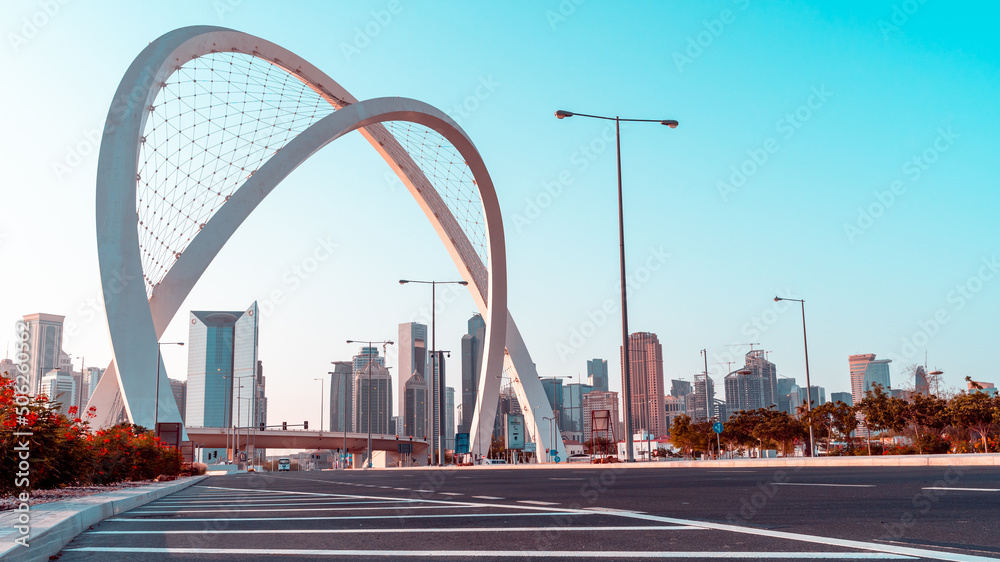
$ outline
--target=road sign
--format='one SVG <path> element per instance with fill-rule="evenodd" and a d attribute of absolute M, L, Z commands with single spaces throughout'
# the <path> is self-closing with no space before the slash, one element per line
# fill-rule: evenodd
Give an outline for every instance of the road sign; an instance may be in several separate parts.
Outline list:
<path fill-rule="evenodd" d="M 557 453 L 553 458 L 553 462 L 558 463 L 559 463 L 561 459 L 560 458 Z"/>
<path fill-rule="evenodd" d="M 524 448 L 524 417 L 520 414 L 506 414 L 506 448 L 509 450 L 520 450 Z"/>
<path fill-rule="evenodd" d="M 528 442 L 524 444 L 524 449 L 522 449 L 526 452 L 533 453 L 536 451 L 536 444 L 533 442 Z"/>
<path fill-rule="evenodd" d="M 713 424 L 712 428 L 715 433 L 720 434 L 724 431 L 724 426 L 722 422 L 717 421 Z"/>

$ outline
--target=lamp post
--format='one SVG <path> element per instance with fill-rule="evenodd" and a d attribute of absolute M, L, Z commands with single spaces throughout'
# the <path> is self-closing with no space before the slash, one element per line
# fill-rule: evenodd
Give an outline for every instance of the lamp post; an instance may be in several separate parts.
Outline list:
<path fill-rule="evenodd" d="M 443 381 L 439 381 L 437 370 L 438 359 L 436 355 L 436 284 L 447 284 L 468 285 L 468 281 L 430 281 L 399 279 L 401 285 L 411 283 L 430 284 L 432 288 L 432 316 L 431 327 L 432 331 L 431 354 L 433 360 L 431 372 L 431 441 L 432 460 L 435 447 L 438 451 L 438 465 L 444 465 L 443 429 L 444 415 L 444 398 Z M 438 424 L 435 432 L 434 419 L 434 414 L 438 415 Z"/>
<path fill-rule="evenodd" d="M 324 409 L 323 410 L 324 388 L 325 388 L 324 383 L 324 378 L 313 378 L 321 382 L 321 393 L 320 397 L 321 413 L 319 423 L 319 431 L 322 432 L 322 427 L 324 423 L 323 419 L 323 415 Z"/>
<path fill-rule="evenodd" d="M 368 468 L 372 468 L 372 434 L 371 421 L 372 399 L 371 366 L 373 360 L 372 353 L 373 345 L 378 344 L 391 345 L 395 342 L 389 341 L 367 341 L 347 340 L 347 344 L 360 343 L 368 343 L 367 351 L 369 360 L 366 368 L 368 376 L 368 391 L 367 426 L 368 432 L 367 441 L 368 463 Z M 345 434 L 345 449 L 346 447 L 346 432 Z"/>
<path fill-rule="evenodd" d="M 805 357 L 805 365 L 807 389 L 806 401 L 809 430 L 810 456 L 814 457 L 816 453 L 815 446 L 811 414 L 811 386 L 809 366 L 805 315 L 803 299 L 784 298 L 775 296 L 773 301 L 778 302 L 783 300 L 797 302 L 801 304 L 803 331 L 803 337 Z"/>
<path fill-rule="evenodd" d="M 154 435 L 159 438 L 158 417 L 158 403 L 159 397 L 160 375 L 161 349 L 161 345 L 173 345 L 184 346 L 184 342 L 157 342 L 157 346 L 158 352 L 156 366 L 156 384 L 154 410 Z"/>
<path fill-rule="evenodd" d="M 578 116 L 606 120 L 611 120 L 615 121 L 617 160 L 619 236 L 620 240 L 620 271 L 622 314 L 622 326 L 623 398 L 625 413 L 625 425 L 627 444 L 627 462 L 634 462 L 631 409 L 631 393 L 627 312 L 625 256 L 623 206 L 620 137 L 620 122 L 653 122 L 673 128 L 678 127 L 678 121 L 674 120 L 639 119 L 623 119 L 617 116 L 611 117 L 574 113 L 558 109 L 555 113 L 556 118 L 561 119 L 568 117 Z"/>
<path fill-rule="evenodd" d="M 554 424 L 555 416 L 551 417 L 543 417 L 543 420 L 550 420 L 550 435 L 549 433 L 550 441 L 550 445 L 546 459 L 547 462 L 549 462 L 553 455 L 552 450 L 554 447 Z"/>

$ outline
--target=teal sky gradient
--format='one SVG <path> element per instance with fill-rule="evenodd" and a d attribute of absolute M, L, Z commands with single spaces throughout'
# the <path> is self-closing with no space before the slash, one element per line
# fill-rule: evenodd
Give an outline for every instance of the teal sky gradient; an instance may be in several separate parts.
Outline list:
<path fill-rule="evenodd" d="M 666 378 L 690 377 L 703 369 L 699 350 L 707 347 L 711 364 L 736 359 L 754 342 L 770 352 L 779 374 L 805 381 L 800 311 L 772 303 L 774 294 L 806 299 L 812 379 L 830 392 L 849 391 L 848 354 L 868 353 L 891 358 L 894 385 L 901 385 L 902 367 L 928 359 L 957 388 L 966 377 L 1000 383 L 992 371 L 1000 305 L 997 163 L 1000 159 L 1000 43 L 995 32 L 1000 6 L 987 2 L 890 1 L 817 3 L 737 1 L 612 3 L 608 2 L 417 3 L 404 0 L 384 25 L 388 2 L 68 2 L 29 38 L 24 27 L 42 9 L 37 1 L 14 2 L 6 8 L 0 57 L 8 77 L 0 96 L 4 120 L 0 253 L 6 270 L 0 320 L 10 326 L 25 313 L 65 314 L 75 328 L 63 347 L 89 364 L 106 366 L 111 357 L 100 298 L 94 223 L 96 139 L 121 76 L 142 47 L 173 28 L 199 24 L 227 26 L 277 43 L 310 61 L 359 98 L 405 95 L 452 113 L 477 144 L 497 186 L 507 237 L 510 305 L 541 376 L 585 374 L 587 358 L 608 358 L 613 388 L 620 388 L 620 318 L 596 312 L 619 299 L 614 147 L 605 121 L 553 118 L 555 109 L 626 117 L 678 119 L 675 131 L 652 123 L 622 126 L 628 272 L 637 279 L 629 301 L 631 331 L 655 331 L 663 344 Z M 388 167 L 358 134 L 327 147 L 299 169 L 258 208 L 208 270 L 164 336 L 164 341 L 186 340 L 188 310 L 239 310 L 281 288 L 289 298 L 262 315 L 261 340 L 272 422 L 320 416 L 315 378 L 357 351 L 344 339 L 397 339 L 396 324 L 422 318 L 431 301 L 425 286 L 398 286 L 397 279 L 456 279 L 458 272 L 408 192 L 387 179 Z M 474 302 L 462 292 L 438 309 L 438 348 L 456 351 Z M 293 289 L 285 276 L 314 251 L 318 239 L 335 241 L 338 251 Z M 175 379 L 186 373 L 186 351 L 164 348 L 168 370 Z M 722 187 L 741 166 L 753 171 L 736 190 Z M 458 386 L 458 354 L 449 363 L 449 385 Z M 946 320 L 940 327 L 927 323 L 941 312 Z M 726 367 L 710 366 L 717 383 Z"/>

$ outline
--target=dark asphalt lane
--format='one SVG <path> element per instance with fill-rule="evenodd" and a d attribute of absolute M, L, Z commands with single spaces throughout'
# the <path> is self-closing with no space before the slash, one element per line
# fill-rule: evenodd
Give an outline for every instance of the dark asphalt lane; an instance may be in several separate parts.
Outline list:
<path fill-rule="evenodd" d="M 61 552 L 61 560 L 265 559 L 281 553 L 290 558 L 426 558 L 443 552 L 454 558 L 508 559 L 514 556 L 571 559 L 595 554 L 605 560 L 652 556 L 699 559 L 717 556 L 799 559 L 850 559 L 917 554 L 913 559 L 972 560 L 1000 559 L 1000 491 L 1000 470 L 983 467 L 760 468 L 686 468 L 571 465 L 559 468 L 480 468 L 306 472 L 212 477 L 188 489 L 106 521 L 78 537 Z"/>

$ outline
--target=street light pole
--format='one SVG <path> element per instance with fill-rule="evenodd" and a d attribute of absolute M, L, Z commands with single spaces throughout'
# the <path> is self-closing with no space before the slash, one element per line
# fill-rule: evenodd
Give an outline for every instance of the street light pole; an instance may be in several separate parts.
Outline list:
<path fill-rule="evenodd" d="M 431 328 L 432 332 L 431 353 L 432 360 L 431 379 L 431 413 L 430 417 L 431 433 L 431 443 L 432 461 L 434 456 L 435 447 L 437 447 L 438 455 L 437 465 L 444 466 L 443 426 L 444 422 L 444 381 L 439 380 L 438 369 L 439 362 L 436 349 L 436 284 L 449 284 L 468 285 L 468 281 L 427 281 L 402 279 L 398 281 L 401 285 L 409 283 L 431 284 L 432 288 L 432 317 Z M 434 420 L 435 413 L 438 417 L 438 423 L 435 428 Z"/>
<path fill-rule="evenodd" d="M 620 271 L 622 314 L 622 328 L 623 398 L 625 413 L 625 425 L 627 444 L 627 462 L 634 462 L 632 425 L 631 388 L 630 374 L 627 311 L 624 229 L 620 136 L 620 122 L 656 122 L 675 129 L 679 122 L 675 120 L 623 119 L 617 116 L 611 117 L 574 113 L 562 110 L 557 110 L 554 115 L 559 119 L 576 116 L 615 121 L 617 160 L 619 234 L 620 242 Z"/>
<path fill-rule="evenodd" d="M 366 368 L 368 376 L 368 393 L 367 424 L 368 434 L 367 438 L 368 468 L 372 468 L 373 455 L 372 452 L 372 426 L 371 421 L 372 399 L 371 365 L 373 361 L 373 357 L 372 352 L 374 344 L 392 345 L 395 342 L 389 341 L 381 341 L 375 342 L 371 341 L 367 341 L 368 345 L 367 351 L 369 360 Z M 362 341 L 347 340 L 347 344 L 358 343 L 366 343 Z M 345 449 L 346 447 L 346 431 L 345 433 Z M 387 395 L 387 400 L 390 398 Z"/>
<path fill-rule="evenodd" d="M 184 342 L 157 342 L 157 349 L 158 351 L 156 365 L 156 383 L 154 409 L 154 436 L 159 438 L 158 417 L 158 407 L 159 395 L 160 377 L 161 349 L 161 345 L 175 345 L 184 346 Z"/>
<path fill-rule="evenodd" d="M 324 392 L 324 378 L 314 378 L 314 380 L 319 380 L 321 383 L 321 393 L 320 398 L 321 410 L 321 414 L 319 422 L 319 431 L 322 432 L 322 427 L 324 423 L 323 416 L 324 408 L 323 410 Z"/>
<path fill-rule="evenodd" d="M 810 456 L 814 457 L 816 453 L 811 413 L 811 386 L 808 355 L 808 348 L 806 332 L 806 326 L 804 304 L 804 299 L 783 298 L 775 296 L 773 301 L 778 302 L 784 300 L 798 302 L 801 304 L 805 361 L 805 365 L 807 388 L 807 392 L 806 401 L 809 431 L 810 449 Z"/>

